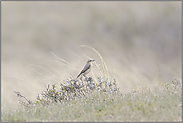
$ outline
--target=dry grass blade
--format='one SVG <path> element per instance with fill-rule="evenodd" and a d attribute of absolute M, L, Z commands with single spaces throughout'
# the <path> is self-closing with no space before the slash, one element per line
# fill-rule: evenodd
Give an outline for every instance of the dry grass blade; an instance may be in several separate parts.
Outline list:
<path fill-rule="evenodd" d="M 73 66 L 68 62 L 65 60 L 58 57 L 58 56 L 51 52 L 51 54 L 52 54 L 64 63 L 64 65 L 66 65 L 72 68 L 74 68 L 78 70 L 75 66 Z"/>

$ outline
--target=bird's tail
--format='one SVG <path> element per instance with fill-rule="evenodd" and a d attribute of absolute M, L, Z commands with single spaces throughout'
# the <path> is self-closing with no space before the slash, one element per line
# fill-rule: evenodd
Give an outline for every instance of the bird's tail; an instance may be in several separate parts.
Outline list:
<path fill-rule="evenodd" d="M 75 78 L 77 79 L 82 73 L 81 73 Z"/>

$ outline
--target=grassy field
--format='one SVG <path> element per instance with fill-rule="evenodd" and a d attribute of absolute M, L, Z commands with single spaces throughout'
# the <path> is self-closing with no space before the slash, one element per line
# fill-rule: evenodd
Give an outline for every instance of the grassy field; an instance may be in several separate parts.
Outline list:
<path fill-rule="evenodd" d="M 62 101 L 58 103 L 52 103 L 48 105 L 44 106 L 40 103 L 34 105 L 24 106 L 22 105 L 14 111 L 8 110 L 2 112 L 2 122 L 36 122 L 41 121 L 45 122 L 47 121 L 52 122 L 87 121 L 99 122 L 104 121 L 127 122 L 139 122 L 143 121 L 148 122 L 182 122 L 182 85 L 181 81 L 175 80 L 170 84 L 159 84 L 158 86 L 143 88 L 139 91 L 133 90 L 133 92 L 125 94 L 110 94 L 106 92 L 92 91 L 83 98 L 76 98 L 72 100 Z"/>
<path fill-rule="evenodd" d="M 171 81 L 175 81 L 176 78 L 182 84 L 182 71 L 181 42 L 182 12 L 181 1 L 152 1 L 143 2 L 111 1 L 107 2 L 103 1 L 99 2 L 85 1 L 76 2 L 56 1 L 51 2 L 41 1 L 34 2 L 32 1 L 23 2 L 11 1 L 2 1 L 1 4 L 1 28 L 1 111 L 2 121 L 100 121 L 181 121 L 181 110 L 182 106 L 181 101 L 181 87 L 172 85 Z M 33 103 L 37 101 L 36 97 L 44 91 L 46 86 L 53 83 L 57 85 L 63 84 L 63 80 L 67 81 L 70 77 L 75 78 L 79 73 L 86 63 L 87 59 L 95 59 L 92 70 L 88 75 L 94 82 L 98 82 L 97 77 L 101 76 L 105 79 L 112 80 L 114 77 L 121 93 L 120 95 L 113 95 L 96 91 L 92 91 L 86 97 L 47 106 L 43 106 L 40 104 L 25 108 L 19 104 L 19 98 L 13 91 L 19 92 Z M 20 99 L 25 101 L 25 99 L 21 98 Z M 152 89 L 150 92 L 149 87 Z"/>

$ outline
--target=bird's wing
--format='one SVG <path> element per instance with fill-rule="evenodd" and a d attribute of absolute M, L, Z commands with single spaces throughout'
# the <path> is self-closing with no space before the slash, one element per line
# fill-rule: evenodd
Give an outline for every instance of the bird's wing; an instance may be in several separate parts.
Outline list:
<path fill-rule="evenodd" d="M 88 70 L 91 66 L 91 64 L 86 64 L 82 71 L 80 72 L 83 73 Z"/>
<path fill-rule="evenodd" d="M 91 64 L 86 64 L 82 71 L 80 73 L 77 77 L 78 78 L 81 74 L 86 72 L 91 66 Z"/>

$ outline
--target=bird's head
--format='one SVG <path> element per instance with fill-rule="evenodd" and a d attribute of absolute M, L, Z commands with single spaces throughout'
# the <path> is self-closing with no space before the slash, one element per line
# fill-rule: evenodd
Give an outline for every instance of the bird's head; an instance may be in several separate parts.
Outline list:
<path fill-rule="evenodd" d="M 87 63 L 89 63 L 94 61 L 96 60 L 88 60 Z"/>

